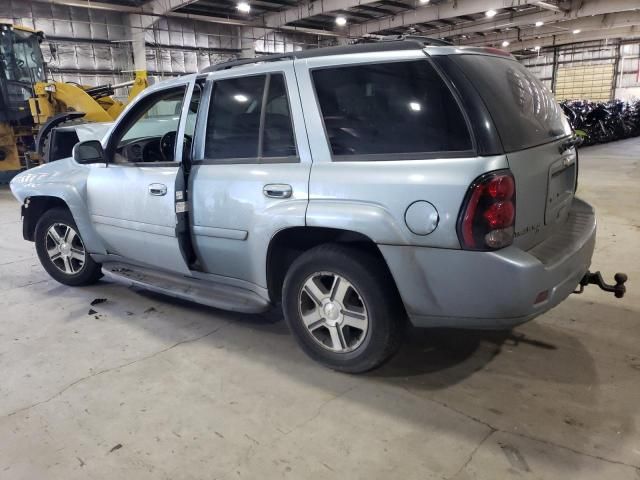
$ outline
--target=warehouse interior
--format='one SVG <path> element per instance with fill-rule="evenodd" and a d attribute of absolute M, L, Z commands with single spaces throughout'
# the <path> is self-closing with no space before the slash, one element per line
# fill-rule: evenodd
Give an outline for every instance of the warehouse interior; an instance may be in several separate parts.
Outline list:
<path fill-rule="evenodd" d="M 133 78 L 143 78 L 150 88 L 233 61 L 255 59 L 270 55 L 294 56 L 310 50 L 418 37 L 456 47 L 483 47 L 488 55 L 511 54 L 553 94 L 571 127 L 579 158 L 576 196 L 593 206 L 598 223 L 590 271 L 599 270 L 610 285 L 617 271 L 629 277 L 623 299 L 592 285 L 527 323 L 506 330 L 407 327 L 399 352 L 377 368 L 355 375 L 333 370 L 311 360 L 295 343 L 279 303 L 261 314 L 227 311 L 103 278 L 91 286 L 73 287 L 56 282 L 43 268 L 33 243 L 25 241 L 25 209 L 7 184 L 18 172 L 26 189 L 43 170 L 57 163 L 40 153 L 20 153 L 19 168 L 2 178 L 2 153 L 0 164 L 0 274 L 0 479 L 128 478 L 133 479 L 511 479 L 640 479 L 640 381 L 640 287 L 636 287 L 640 272 L 640 185 L 640 2 L 628 0 L 2 0 L 0 24 L 38 33 L 48 81 L 88 89 L 104 86 L 116 102 L 135 102 Z M 0 117 L 0 153 L 23 134 L 5 130 Z M 305 125 L 309 138 L 323 129 Z M 355 175 L 336 184 L 364 182 Z"/>

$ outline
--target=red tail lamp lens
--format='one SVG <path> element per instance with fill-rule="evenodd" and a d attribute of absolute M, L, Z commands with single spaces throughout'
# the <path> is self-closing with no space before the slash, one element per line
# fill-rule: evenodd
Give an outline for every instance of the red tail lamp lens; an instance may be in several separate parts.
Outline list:
<path fill-rule="evenodd" d="M 473 250 L 491 250 L 505 247 L 513 243 L 515 219 L 515 181 L 510 171 L 504 170 L 483 175 L 474 181 L 468 191 L 458 219 L 458 236 L 463 248 Z"/>
<path fill-rule="evenodd" d="M 508 200 L 512 198 L 515 192 L 515 184 L 513 178 L 505 175 L 496 177 L 489 181 L 487 185 L 487 193 L 493 198 L 497 200 Z"/>
<path fill-rule="evenodd" d="M 515 216 L 515 211 L 513 203 L 510 201 L 506 201 L 502 202 L 498 202 L 491 205 L 484 211 L 483 215 L 488 223 L 491 230 L 505 228 L 513 225 L 513 223 Z"/>

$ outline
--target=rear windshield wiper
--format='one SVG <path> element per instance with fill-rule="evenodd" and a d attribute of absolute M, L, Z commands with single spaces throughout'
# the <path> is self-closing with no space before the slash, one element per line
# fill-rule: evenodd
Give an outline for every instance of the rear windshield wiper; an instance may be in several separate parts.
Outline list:
<path fill-rule="evenodd" d="M 581 145 L 583 143 L 583 139 L 574 134 L 568 139 L 563 142 L 559 147 L 559 151 L 561 154 L 573 147 L 577 147 Z"/>

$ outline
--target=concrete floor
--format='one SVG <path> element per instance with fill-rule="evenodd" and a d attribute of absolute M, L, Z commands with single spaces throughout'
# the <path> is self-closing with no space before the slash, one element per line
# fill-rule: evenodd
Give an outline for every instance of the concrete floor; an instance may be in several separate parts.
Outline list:
<path fill-rule="evenodd" d="M 0 193 L 0 479 L 61 479 L 112 478 L 135 479 L 327 479 L 482 479 L 521 478 L 640 479 L 640 345 L 640 147 L 640 138 L 582 150 L 579 193 L 599 209 L 598 244 L 593 266 L 609 274 L 625 270 L 631 278 L 629 295 L 621 301 L 591 287 L 583 296 L 574 296 L 546 315 L 510 333 L 478 333 L 454 331 L 413 331 L 403 351 L 384 368 L 360 377 L 331 372 L 311 362 L 298 350 L 279 315 L 251 316 L 226 313 L 103 282 L 89 288 L 69 289 L 49 279 L 36 259 L 33 244 L 22 241 L 18 205 L 4 188 Z M 106 302 L 91 308 L 91 300 L 107 297 Z"/>

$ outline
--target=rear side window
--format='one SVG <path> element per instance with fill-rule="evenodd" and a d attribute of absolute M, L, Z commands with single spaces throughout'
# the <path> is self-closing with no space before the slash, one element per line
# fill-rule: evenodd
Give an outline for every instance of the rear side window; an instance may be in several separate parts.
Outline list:
<path fill-rule="evenodd" d="M 267 157 L 287 157 L 296 155 L 296 150 L 288 99 L 284 78 L 282 75 L 271 75 L 269 83 L 268 94 L 265 105 L 263 144 L 262 156 Z"/>
<path fill-rule="evenodd" d="M 362 65 L 321 69 L 312 72 L 316 92 L 333 156 L 337 159 L 351 160 L 360 155 L 381 155 L 378 159 L 393 159 L 394 154 L 400 154 L 400 158 L 422 154 L 431 155 L 441 153 L 468 151 L 472 149 L 472 141 L 464 118 L 457 103 L 448 87 L 430 64 L 425 60 Z"/>
<path fill-rule="evenodd" d="M 215 81 L 208 119 L 205 149 L 205 157 L 212 159 L 257 158 L 258 151 L 261 109 L 266 76 L 261 75 Z"/>
<path fill-rule="evenodd" d="M 247 161 L 259 161 L 263 159 L 283 158 L 293 160 L 296 156 L 296 150 L 288 98 L 284 77 L 281 73 L 228 79 L 215 81 L 208 114 L 205 148 L 205 157 L 214 160 L 226 160 L 237 159 Z"/>
<path fill-rule="evenodd" d="M 526 67 L 513 59 L 481 55 L 454 55 L 450 57 L 458 64 L 475 86 L 487 107 L 499 132 L 505 151 L 510 152 L 520 150 L 547 143 L 571 133 L 571 129 L 557 102 L 552 95 Z"/>

